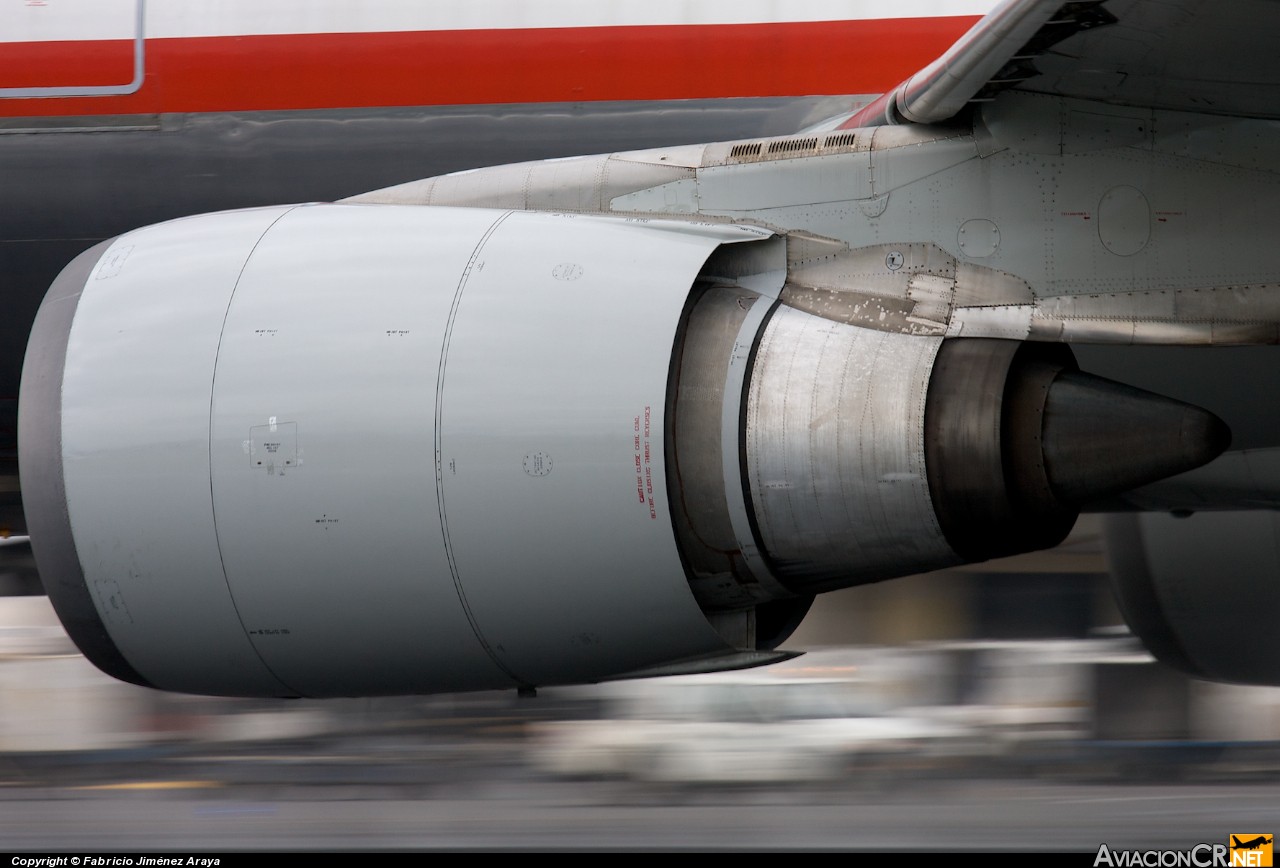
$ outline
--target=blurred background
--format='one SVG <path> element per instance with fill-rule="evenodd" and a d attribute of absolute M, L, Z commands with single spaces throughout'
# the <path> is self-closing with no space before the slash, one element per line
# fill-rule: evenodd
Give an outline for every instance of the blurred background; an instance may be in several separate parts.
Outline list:
<path fill-rule="evenodd" d="M 804 655 L 757 670 L 541 690 L 531 699 L 503 693 L 335 701 L 231 700 L 165 694 L 119 683 L 98 672 L 77 653 L 43 596 L 0 596 L 0 845 L 7 849 L 68 848 L 584 847 L 1071 849 L 1224 841 L 1229 833 L 1271 831 L 1280 783 L 1280 690 L 1199 683 L 1157 664 L 1126 631 L 1111 599 L 1097 524 L 1086 515 L 1066 544 L 1052 551 L 824 595 L 786 647 Z M 4 558 L 0 581 L 11 592 L 32 586 L 20 551 Z"/>

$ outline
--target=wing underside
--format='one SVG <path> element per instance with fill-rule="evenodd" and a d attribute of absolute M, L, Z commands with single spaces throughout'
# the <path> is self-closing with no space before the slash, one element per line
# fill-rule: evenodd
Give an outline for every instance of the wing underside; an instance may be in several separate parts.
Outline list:
<path fill-rule="evenodd" d="M 1280 3 L 1266 0 L 1008 0 L 985 17 L 941 57 L 862 110 L 840 120 L 841 129 L 897 123 L 939 123 L 951 119 L 970 106 L 990 101 L 1009 90 L 1085 99 L 1115 105 L 1264 119 L 1280 119 L 1280 60 L 1275 51 L 1275 34 L 1280 28 Z"/>

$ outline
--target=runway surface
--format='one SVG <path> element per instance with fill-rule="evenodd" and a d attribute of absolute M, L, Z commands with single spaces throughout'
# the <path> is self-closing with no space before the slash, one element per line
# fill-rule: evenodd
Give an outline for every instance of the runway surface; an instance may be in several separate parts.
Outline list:
<path fill-rule="evenodd" d="M 1225 843 L 1231 833 L 1271 833 L 1277 825 L 1280 783 L 1135 785 L 999 780 L 918 780 L 778 791 L 672 790 L 612 782 L 557 782 L 509 775 L 502 779 L 462 779 L 450 774 L 438 783 L 231 785 L 209 779 L 100 783 L 94 789 L 10 787 L 0 791 L 0 850 L 75 853 L 134 851 L 231 852 L 238 850 L 552 849 L 877 850 L 1076 851 L 1094 853 L 1103 841 L 1113 849 L 1186 848 L 1198 843 Z"/>

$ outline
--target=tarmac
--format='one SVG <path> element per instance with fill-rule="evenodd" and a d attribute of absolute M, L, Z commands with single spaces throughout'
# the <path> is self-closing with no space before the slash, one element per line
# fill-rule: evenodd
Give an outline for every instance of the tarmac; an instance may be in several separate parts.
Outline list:
<path fill-rule="evenodd" d="M 95 754 L 0 757 L 0 851 L 80 854 L 109 853 L 233 854 L 239 851 L 424 850 L 500 850 L 1000 852 L 1096 852 L 1102 842 L 1115 849 L 1186 849 L 1200 843 L 1226 843 L 1232 833 L 1271 834 L 1277 824 L 1280 776 L 1210 775 L 1199 765 L 1166 766 L 1160 783 L 1130 775 L 1125 766 L 1061 765 L 1030 768 L 882 769 L 832 783 L 774 788 L 652 786 L 618 779 L 568 780 L 537 775 L 521 759 L 519 741 L 508 738 L 427 738 L 406 734 L 363 735 L 229 749 L 197 745 Z"/>

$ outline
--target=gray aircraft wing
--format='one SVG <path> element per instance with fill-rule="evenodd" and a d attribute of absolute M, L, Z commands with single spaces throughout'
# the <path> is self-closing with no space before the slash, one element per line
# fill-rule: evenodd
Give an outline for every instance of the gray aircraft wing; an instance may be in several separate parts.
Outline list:
<path fill-rule="evenodd" d="M 899 123 L 938 123 L 950 119 L 972 104 L 987 102 L 1009 90 L 1077 98 L 1118 105 L 1256 118 L 1280 118 L 1280 63 L 1275 52 L 1275 35 L 1280 29 L 1280 2 L 1265 0 L 1007 0 L 980 21 L 945 54 L 840 124 L 843 129 Z"/>

